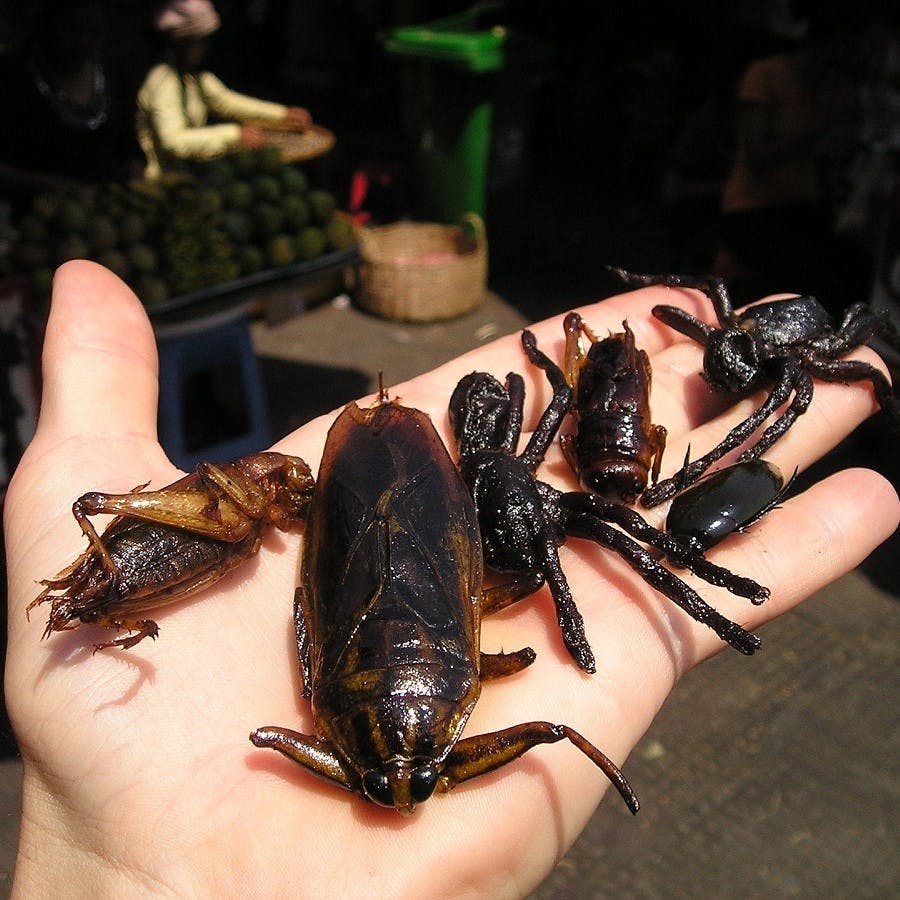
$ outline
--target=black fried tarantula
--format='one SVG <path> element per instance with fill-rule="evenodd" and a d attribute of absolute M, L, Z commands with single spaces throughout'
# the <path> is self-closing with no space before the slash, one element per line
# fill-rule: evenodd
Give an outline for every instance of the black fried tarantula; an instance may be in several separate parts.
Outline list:
<path fill-rule="evenodd" d="M 612 270 L 631 287 L 658 286 L 699 289 L 712 300 L 720 328 L 711 327 L 680 308 L 661 304 L 652 310 L 655 317 L 704 346 L 703 375 L 714 390 L 742 394 L 771 384 L 769 396 L 752 414 L 734 428 L 710 451 L 686 465 L 680 472 L 644 491 L 642 505 L 652 507 L 674 495 L 678 490 L 698 479 L 715 461 L 748 441 L 765 420 L 794 394 L 788 406 L 738 458 L 742 460 L 758 458 L 779 439 L 807 409 L 813 397 L 813 377 L 832 382 L 870 381 L 878 402 L 900 430 L 900 415 L 890 382 L 880 370 L 865 362 L 841 358 L 877 335 L 900 348 L 900 336 L 884 310 L 873 310 L 861 302 L 849 306 L 836 330 L 828 312 L 814 297 L 805 296 L 759 303 L 737 314 L 723 280 L 715 278 L 697 278 L 675 275 L 639 275 L 616 269 Z"/>
<path fill-rule="evenodd" d="M 563 492 L 537 479 L 535 473 L 557 433 L 571 401 L 571 389 L 564 384 L 555 384 L 553 397 L 522 454 L 514 455 L 522 428 L 524 381 L 518 374 L 508 374 L 505 386 L 490 374 L 477 371 L 461 379 L 450 400 L 450 418 L 460 453 L 460 470 L 473 495 L 477 509 L 486 565 L 499 572 L 538 576 L 549 583 L 565 645 L 581 669 L 595 671 L 594 658 L 584 632 L 583 622 L 560 564 L 557 547 L 570 537 L 584 538 L 613 550 L 649 583 L 739 651 L 751 655 L 761 643 L 758 637 L 720 614 L 634 538 L 647 543 L 708 582 L 761 604 L 770 591 L 750 579 L 738 576 L 686 548 L 682 543 L 648 524 L 635 510 L 581 491 Z"/>

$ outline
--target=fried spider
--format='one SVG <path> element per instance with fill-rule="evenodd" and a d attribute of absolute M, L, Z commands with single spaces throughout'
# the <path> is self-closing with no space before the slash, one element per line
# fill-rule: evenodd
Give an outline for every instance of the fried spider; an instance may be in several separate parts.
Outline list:
<path fill-rule="evenodd" d="M 595 671 L 594 657 L 585 635 L 583 622 L 560 563 L 557 547 L 571 537 L 587 539 L 614 551 L 650 584 L 700 622 L 709 626 L 725 641 L 745 654 L 752 654 L 760 644 L 759 638 L 717 612 L 638 540 L 653 546 L 676 564 L 687 568 L 703 579 L 760 604 L 770 592 L 756 582 L 721 568 L 645 521 L 635 510 L 582 491 L 564 492 L 538 480 L 535 473 L 557 433 L 571 402 L 571 389 L 563 383 L 554 384 L 554 395 L 522 453 L 515 455 L 523 424 L 524 381 L 517 373 L 508 374 L 505 386 L 488 373 L 475 372 L 461 379 L 450 400 L 450 420 L 459 449 L 461 473 L 475 500 L 486 565 L 497 571 L 548 582 L 565 646 L 581 668 L 589 672 Z"/>
<path fill-rule="evenodd" d="M 658 286 L 699 289 L 711 299 L 720 327 L 714 328 L 675 306 L 661 305 L 654 307 L 653 316 L 704 346 L 703 375 L 714 391 L 744 394 L 770 385 L 770 392 L 762 404 L 706 454 L 690 462 L 683 470 L 646 490 L 640 499 L 645 507 L 652 507 L 673 496 L 679 489 L 697 480 L 718 458 L 748 442 L 769 416 L 790 399 L 790 403 L 740 456 L 739 461 L 759 458 L 806 412 L 813 397 L 813 378 L 839 383 L 870 381 L 880 407 L 890 416 L 896 428 L 900 431 L 900 414 L 889 379 L 876 367 L 861 361 L 841 358 L 876 336 L 900 348 L 900 336 L 885 312 L 857 302 L 846 310 L 839 326 L 835 330 L 831 316 L 813 296 L 803 296 L 759 303 L 737 314 L 723 280 L 715 278 L 697 278 L 675 275 L 640 275 L 616 269 L 612 270 L 631 287 Z"/>

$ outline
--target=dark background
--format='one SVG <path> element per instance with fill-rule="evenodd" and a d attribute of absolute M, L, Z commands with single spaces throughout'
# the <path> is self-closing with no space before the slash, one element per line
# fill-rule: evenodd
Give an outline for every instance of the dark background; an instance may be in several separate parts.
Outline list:
<path fill-rule="evenodd" d="M 207 66 L 235 90 L 311 109 L 314 119 L 335 131 L 338 144 L 314 172 L 347 205 L 353 172 L 375 173 L 366 209 L 384 220 L 415 213 L 420 205 L 412 164 L 405 79 L 412 61 L 385 52 L 382 39 L 397 27 L 481 8 L 468 24 L 478 31 L 500 23 L 508 30 L 505 68 L 490 75 L 450 74 L 494 101 L 494 122 L 515 126 L 515 173 L 497 142 L 492 148 L 493 167 L 488 180 L 488 219 L 493 277 L 497 288 L 517 288 L 522 279 L 559 280 L 587 298 L 615 289 L 604 281 L 601 264 L 614 263 L 638 270 L 708 271 L 716 248 L 718 193 L 733 152 L 731 104 L 738 78 L 751 60 L 800 46 L 821 34 L 850 34 L 860 23 L 882 15 L 875 0 L 838 0 L 724 4 L 697 0 L 677 4 L 542 2 L 526 0 L 477 4 L 418 0 L 257 0 L 245 3 L 218 0 L 222 26 L 213 37 Z M 132 0 L 102 0 L 103 57 L 115 97 L 114 113 L 124 149 L 139 168 L 143 160 L 133 135 L 134 96 L 161 49 L 151 26 L 155 3 Z M 870 291 L 875 250 L 871 232 L 845 239 L 832 264 L 841 271 L 840 289 L 861 298 Z M 0 42 L 15 47 L 18 31 L 52 20 L 57 10 L 86 0 L 44 0 L 26 5 L 0 0 Z M 665 186 L 677 165 L 680 177 L 709 183 L 707 196 L 690 203 L 674 201 Z M 842 203 L 851 156 L 834 166 L 828 201 Z M 533 309 L 530 291 L 523 310 L 531 317 L 559 311 L 570 301 L 548 299 Z M 844 308 L 844 297 L 829 298 L 829 285 L 815 284 L 825 305 Z M 778 289 L 802 291 L 810 274 Z M 778 9 L 790 10 L 789 29 L 775 16 Z M 446 115 L 457 112 L 448 93 Z"/>

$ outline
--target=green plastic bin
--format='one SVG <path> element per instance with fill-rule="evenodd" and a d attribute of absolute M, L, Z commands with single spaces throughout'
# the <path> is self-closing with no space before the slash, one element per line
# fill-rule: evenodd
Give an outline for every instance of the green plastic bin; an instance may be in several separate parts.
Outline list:
<path fill-rule="evenodd" d="M 387 52 L 403 59 L 404 111 L 419 193 L 419 212 L 425 219 L 454 224 L 466 213 L 473 212 L 486 218 L 486 189 L 491 146 L 491 131 L 496 80 L 505 65 L 506 30 L 499 26 L 479 31 L 471 27 L 484 8 L 476 7 L 466 13 L 423 26 L 401 28 L 392 32 L 383 44 Z"/>

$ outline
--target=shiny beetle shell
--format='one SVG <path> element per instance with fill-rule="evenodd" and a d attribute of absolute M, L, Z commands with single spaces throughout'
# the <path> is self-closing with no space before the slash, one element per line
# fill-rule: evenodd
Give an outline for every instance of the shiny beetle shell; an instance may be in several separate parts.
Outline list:
<path fill-rule="evenodd" d="M 772 508 L 783 495 L 784 479 L 778 467 L 764 459 L 751 459 L 719 470 L 694 483 L 674 498 L 666 519 L 666 531 L 694 551 L 703 552 L 718 543 L 733 532 L 745 529 Z"/>

